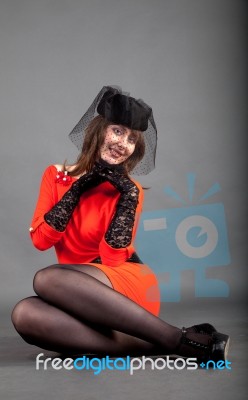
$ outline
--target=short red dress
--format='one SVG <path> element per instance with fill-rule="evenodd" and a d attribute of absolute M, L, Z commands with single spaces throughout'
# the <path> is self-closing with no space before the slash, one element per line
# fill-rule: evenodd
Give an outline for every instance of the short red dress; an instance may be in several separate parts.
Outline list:
<path fill-rule="evenodd" d="M 104 236 L 113 217 L 120 194 L 109 182 L 105 182 L 86 192 L 82 195 L 64 232 L 58 232 L 45 222 L 44 216 L 61 198 L 77 178 L 73 177 L 71 181 L 65 185 L 60 181 L 56 182 L 58 171 L 55 165 L 48 166 L 43 175 L 38 199 L 30 229 L 30 233 L 34 246 L 40 250 L 46 250 L 54 245 L 59 264 L 89 264 L 102 270 L 111 282 L 114 289 L 124 295 L 155 315 L 159 315 L 160 301 L 158 282 L 154 273 L 147 265 L 134 262 L 127 261 L 135 251 L 134 239 L 140 214 L 142 209 L 143 197 L 143 190 L 139 183 L 134 181 L 139 189 L 139 201 L 137 209 L 132 242 L 127 248 L 114 249 L 106 243 Z M 100 257 L 102 264 L 91 262 Z"/>

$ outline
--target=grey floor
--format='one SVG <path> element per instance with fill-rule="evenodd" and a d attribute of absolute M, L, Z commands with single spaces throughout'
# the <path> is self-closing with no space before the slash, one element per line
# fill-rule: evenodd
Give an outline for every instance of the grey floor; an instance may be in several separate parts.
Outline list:
<path fill-rule="evenodd" d="M 193 371 L 185 370 L 153 370 L 149 369 L 136 371 L 132 377 L 128 371 L 102 371 L 100 375 L 95 375 L 89 370 L 77 371 L 55 370 L 51 367 L 45 370 L 35 370 L 35 361 L 37 354 L 44 352 L 46 357 L 56 357 L 55 353 L 48 352 L 27 344 L 17 335 L 10 322 L 9 315 L 9 306 L 1 316 L 0 349 L 0 398 L 4 400 L 11 399 L 25 400 L 54 399 L 74 399 L 78 398 L 90 400 L 105 398 L 109 400 L 115 399 L 126 400 L 132 399 L 171 400 L 188 399 L 192 400 L 209 399 L 242 400 L 247 398 L 248 389 L 246 360 L 247 356 L 247 323 L 246 308 L 244 304 L 232 303 L 228 300 L 210 299 L 206 300 L 194 300 L 187 302 L 163 304 L 160 317 L 177 326 L 189 326 L 195 323 L 208 321 L 213 323 L 221 331 L 228 333 L 231 337 L 231 341 L 228 359 L 231 363 L 231 370 L 212 370 L 198 369 Z"/>

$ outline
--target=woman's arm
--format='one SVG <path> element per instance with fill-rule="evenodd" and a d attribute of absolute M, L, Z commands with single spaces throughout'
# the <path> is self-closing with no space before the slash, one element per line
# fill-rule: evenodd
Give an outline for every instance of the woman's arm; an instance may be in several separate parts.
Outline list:
<path fill-rule="evenodd" d="M 45 250 L 51 247 L 61 239 L 63 233 L 57 231 L 47 224 L 44 218 L 45 213 L 51 209 L 56 203 L 57 192 L 56 187 L 54 166 L 50 166 L 46 168 L 43 174 L 40 186 L 40 189 L 37 202 L 31 224 L 30 229 L 29 228 L 31 239 L 35 247 L 40 250 Z"/>
<path fill-rule="evenodd" d="M 80 198 L 83 193 L 91 188 L 96 186 L 105 181 L 105 179 L 96 174 L 94 169 L 74 182 L 70 188 L 59 201 L 55 200 L 56 187 L 55 186 L 55 177 L 52 172 L 51 167 L 48 167 L 43 176 L 40 189 L 40 192 L 30 231 L 33 244 L 40 250 L 46 250 L 58 242 L 61 238 L 72 216 L 74 210 L 79 202 Z"/>
<path fill-rule="evenodd" d="M 79 202 L 81 195 L 91 188 L 93 188 L 106 180 L 106 179 L 100 176 L 96 172 L 96 168 L 93 168 L 90 172 L 86 173 L 74 182 L 71 187 L 63 196 L 58 203 L 53 206 L 44 216 L 45 221 L 54 229 L 60 232 L 64 232 L 70 220 L 74 210 Z"/>
<path fill-rule="evenodd" d="M 107 167 L 100 171 L 100 175 L 105 176 L 109 182 L 115 186 L 120 193 L 120 197 L 117 203 L 115 213 L 101 242 L 99 248 L 100 256 L 104 264 L 115 266 L 125 262 L 132 254 L 135 250 L 132 243 L 135 236 L 143 201 L 143 189 L 126 175 L 115 169 Z"/>

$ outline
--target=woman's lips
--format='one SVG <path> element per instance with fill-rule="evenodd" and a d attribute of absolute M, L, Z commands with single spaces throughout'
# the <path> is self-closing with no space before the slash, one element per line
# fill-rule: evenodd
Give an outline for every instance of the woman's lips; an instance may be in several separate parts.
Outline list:
<path fill-rule="evenodd" d="M 109 148 L 111 155 L 112 156 L 115 158 L 118 158 L 123 157 L 123 153 L 122 153 L 117 150 L 113 148 Z"/>

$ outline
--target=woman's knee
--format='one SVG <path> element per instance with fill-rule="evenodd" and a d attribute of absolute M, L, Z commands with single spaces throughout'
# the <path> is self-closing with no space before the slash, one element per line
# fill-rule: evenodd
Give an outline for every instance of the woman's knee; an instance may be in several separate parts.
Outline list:
<path fill-rule="evenodd" d="M 42 269 L 36 272 L 36 273 L 33 280 L 33 288 L 36 294 L 42 296 L 48 288 L 52 285 L 54 280 L 56 280 L 57 273 L 58 269 L 58 264 L 55 264 L 48 267 Z"/>
<path fill-rule="evenodd" d="M 35 304 L 35 297 L 31 297 L 22 300 L 15 306 L 12 312 L 11 317 L 12 322 L 17 332 L 24 335 L 29 333 L 30 324 L 31 322 Z"/>

